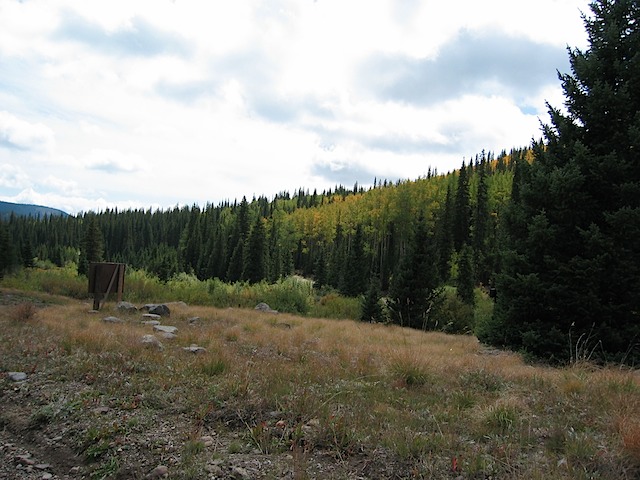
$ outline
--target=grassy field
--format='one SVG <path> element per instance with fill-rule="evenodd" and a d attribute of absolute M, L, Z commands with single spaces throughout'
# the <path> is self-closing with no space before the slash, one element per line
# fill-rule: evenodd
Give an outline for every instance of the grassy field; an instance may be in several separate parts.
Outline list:
<path fill-rule="evenodd" d="M 173 340 L 155 336 L 163 345 L 141 343 L 144 336 L 155 334 L 151 326 L 142 324 L 142 314 L 117 314 L 110 303 L 99 313 L 90 313 L 91 304 L 80 300 L 3 290 L 0 311 L 0 370 L 5 377 L 0 384 L 0 453 L 6 456 L 0 475 L 15 472 L 15 478 L 30 478 L 28 469 L 16 464 L 17 453 L 28 452 L 39 462 L 48 464 L 54 478 L 170 478 L 359 479 L 631 479 L 640 477 L 640 377 L 637 371 L 580 364 L 562 369 L 525 364 L 518 355 L 484 348 L 475 337 L 428 333 L 386 325 L 262 313 L 250 309 L 201 307 L 170 303 L 171 315 L 161 323 L 179 328 Z M 27 372 L 25 382 L 10 381 L 7 372 Z M 107 315 L 118 315 L 124 323 L 104 323 Z M 193 345 L 206 349 L 198 354 L 184 349 Z"/>

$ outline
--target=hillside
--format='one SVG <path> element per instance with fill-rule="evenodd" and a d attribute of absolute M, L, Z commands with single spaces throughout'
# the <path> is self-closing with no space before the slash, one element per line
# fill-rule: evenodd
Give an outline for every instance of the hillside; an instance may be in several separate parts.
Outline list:
<path fill-rule="evenodd" d="M 470 479 L 595 478 L 616 480 L 638 478 L 640 467 L 640 382 L 636 373 L 617 368 L 594 368 L 586 364 L 560 369 L 526 365 L 518 355 L 486 349 L 473 336 L 454 336 L 378 324 L 309 318 L 239 309 L 218 309 L 170 303 L 171 315 L 161 323 L 177 327 L 176 335 L 166 335 L 142 323 L 142 312 L 122 314 L 108 304 L 100 314 L 89 313 L 90 305 L 78 301 L 4 291 L 0 296 L 0 324 L 4 340 L 0 349 L 0 477 L 21 480 L 51 478 L 140 479 L 144 478 L 291 479 Z M 12 379 L 9 372 L 24 372 L 26 380 Z M 113 314 L 123 323 L 108 323 L 102 319 Z"/>
<path fill-rule="evenodd" d="M 0 220 L 5 220 L 9 218 L 12 212 L 13 213 L 18 216 L 41 218 L 48 215 L 67 217 L 69 214 L 61 210 L 49 207 L 36 205 L 11 203 L 9 202 L 0 201 Z"/>

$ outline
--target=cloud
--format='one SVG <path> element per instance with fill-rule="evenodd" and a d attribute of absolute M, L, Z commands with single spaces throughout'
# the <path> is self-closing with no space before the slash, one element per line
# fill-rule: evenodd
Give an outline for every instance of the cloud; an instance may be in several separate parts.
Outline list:
<path fill-rule="evenodd" d="M 86 168 L 94 170 L 100 170 L 109 173 L 129 173 L 146 170 L 148 165 L 142 158 L 135 154 L 129 153 L 124 153 L 116 150 L 102 149 L 93 149 L 90 153 L 82 162 Z"/>
<path fill-rule="evenodd" d="M 0 187 L 5 187 L 14 189 L 23 188 L 30 185 L 29 177 L 21 168 L 13 165 L 5 164 L 0 164 Z"/>
<path fill-rule="evenodd" d="M 21 119 L 6 111 L 0 111 L 0 146 L 12 150 L 43 152 L 47 152 L 52 150 L 55 143 L 54 133 L 51 129 L 41 123 L 31 123 Z"/>
<path fill-rule="evenodd" d="M 87 45 L 93 50 L 101 51 L 108 54 L 122 56 L 152 56 L 166 54 L 172 54 L 185 57 L 189 52 L 188 44 L 181 36 L 158 29 L 140 17 L 135 17 L 126 25 L 110 31 L 98 24 L 90 21 L 75 13 L 67 12 L 53 38 L 69 40 Z"/>
<path fill-rule="evenodd" d="M 464 31 L 442 47 L 435 58 L 414 58 L 403 55 L 373 55 L 359 67 L 359 84 L 380 100 L 398 101 L 421 105 L 430 105 L 464 95 L 476 94 L 487 95 L 507 95 L 521 100 L 557 81 L 556 70 L 564 71 L 568 66 L 566 50 L 553 46 L 537 43 L 525 38 L 516 38 L 494 33 L 482 35 Z"/>

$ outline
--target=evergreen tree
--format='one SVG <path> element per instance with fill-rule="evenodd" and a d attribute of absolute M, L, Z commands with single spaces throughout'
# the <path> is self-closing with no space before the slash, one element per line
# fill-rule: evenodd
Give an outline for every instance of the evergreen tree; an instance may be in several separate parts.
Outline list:
<path fill-rule="evenodd" d="M 452 231 L 453 233 L 453 241 L 455 250 L 459 252 L 462 247 L 465 243 L 469 243 L 471 215 L 469 183 L 469 176 L 463 160 L 463 162 L 459 172 L 458 181 L 455 197 L 454 206 Z"/>
<path fill-rule="evenodd" d="M 466 305 L 475 305 L 474 290 L 475 283 L 474 280 L 475 276 L 473 266 L 473 249 L 467 245 L 464 245 L 460 253 L 460 257 L 458 263 L 457 288 L 457 295 Z"/>
<path fill-rule="evenodd" d="M 85 276 L 88 272 L 89 263 L 101 262 L 103 260 L 104 244 L 103 236 L 98 223 L 96 214 L 91 213 L 85 216 L 85 229 L 82 244 L 78 269 L 78 273 Z"/>
<path fill-rule="evenodd" d="M 363 300 L 361 312 L 360 320 L 368 322 L 380 322 L 384 321 L 384 316 L 382 306 L 380 303 L 381 299 L 380 290 L 380 279 L 375 275 L 371 277 L 369 288 Z"/>
<path fill-rule="evenodd" d="M 422 213 L 416 222 L 414 234 L 394 276 L 390 288 L 390 308 L 393 322 L 401 325 L 424 330 L 436 328 L 433 320 L 442 295 L 442 290 L 435 262 L 435 246 L 433 238 L 429 234 L 425 218 Z"/>
<path fill-rule="evenodd" d="M 35 266 L 34 257 L 35 257 L 32 244 L 29 238 L 22 244 L 22 263 L 23 267 L 27 268 L 31 268 Z"/>
<path fill-rule="evenodd" d="M 227 280 L 230 282 L 236 282 L 241 280 L 244 267 L 244 258 L 245 242 L 250 230 L 249 215 L 249 209 L 246 197 L 243 198 L 239 208 L 233 235 L 230 238 L 228 251 L 232 252 L 226 273 Z"/>
<path fill-rule="evenodd" d="M 368 263 L 365 254 L 363 232 L 362 226 L 358 224 L 349 249 L 347 256 L 340 290 L 344 295 L 354 297 L 365 293 L 368 286 Z"/>
<path fill-rule="evenodd" d="M 448 281 L 450 274 L 450 262 L 453 249 L 453 205 L 451 189 L 448 185 L 444 204 L 439 213 L 436 234 L 436 239 L 438 258 L 438 272 L 439 276 L 443 282 Z"/>
<path fill-rule="evenodd" d="M 491 268 L 487 261 L 488 256 L 487 247 L 487 239 L 489 232 L 490 220 L 489 207 L 488 203 L 489 199 L 486 170 L 486 164 L 483 158 L 478 167 L 478 183 L 476 197 L 476 203 L 473 218 L 473 248 L 475 269 L 475 279 L 480 283 L 487 284 L 491 275 Z"/>
<path fill-rule="evenodd" d="M 0 279 L 9 271 L 12 266 L 13 262 L 13 254 L 12 256 L 13 249 L 9 233 L 4 223 L 0 221 Z"/>
<path fill-rule="evenodd" d="M 588 50 L 569 50 L 571 74 L 560 75 L 568 113 L 549 107 L 551 124 L 543 127 L 547 148 L 534 148 L 536 159 L 514 186 L 515 193 L 504 222 L 508 249 L 503 258 L 503 272 L 497 279 L 497 302 L 493 320 L 478 334 L 482 340 L 557 361 L 575 360 L 592 353 L 608 361 L 640 362 L 640 198 L 640 113 L 640 6 L 636 0 L 597 0 L 590 5 L 594 16 L 584 19 L 589 39 Z"/>
<path fill-rule="evenodd" d="M 266 229 L 264 223 L 264 219 L 259 216 L 251 231 L 247 240 L 242 279 L 252 283 L 258 283 L 267 278 L 267 248 Z"/>

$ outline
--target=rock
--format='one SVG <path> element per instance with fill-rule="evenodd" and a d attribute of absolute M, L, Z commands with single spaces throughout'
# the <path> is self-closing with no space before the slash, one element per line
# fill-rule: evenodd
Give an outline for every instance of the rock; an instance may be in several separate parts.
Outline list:
<path fill-rule="evenodd" d="M 261 311 L 267 313 L 278 313 L 278 311 L 271 309 L 271 307 L 267 304 L 263 302 L 256 304 L 255 310 Z"/>
<path fill-rule="evenodd" d="M 127 302 L 121 301 L 116 304 L 116 309 L 123 312 L 130 313 L 136 313 L 138 310 L 136 306 L 129 302 Z"/>
<path fill-rule="evenodd" d="M 142 308 L 148 312 L 148 313 L 155 314 L 162 316 L 170 316 L 170 311 L 169 307 L 165 304 L 148 304 L 142 307 Z"/>
<path fill-rule="evenodd" d="M 16 382 L 21 382 L 26 380 L 27 378 L 27 374 L 23 372 L 8 372 L 7 375 L 10 380 Z"/>
<path fill-rule="evenodd" d="M 192 317 L 188 319 L 188 322 L 190 325 L 199 324 L 201 319 L 200 318 L 200 317 L 195 316 L 197 317 Z"/>
<path fill-rule="evenodd" d="M 147 321 L 142 321 L 142 324 L 145 325 L 151 325 L 153 326 L 162 324 L 161 323 L 161 322 L 157 320 L 145 320 Z"/>
<path fill-rule="evenodd" d="M 178 337 L 177 336 L 177 335 L 173 333 L 167 332 L 161 332 L 160 337 L 167 340 L 172 340 Z"/>
<path fill-rule="evenodd" d="M 195 344 L 193 344 L 188 347 L 183 347 L 183 350 L 190 352 L 195 354 L 204 353 L 206 352 L 206 348 L 198 346 Z"/>
<path fill-rule="evenodd" d="M 232 478 L 239 480 L 245 480 L 251 478 L 249 472 L 245 469 L 241 467 L 237 466 L 233 466 L 231 469 Z"/>
<path fill-rule="evenodd" d="M 156 467 L 148 474 L 147 474 L 145 478 L 151 479 L 164 478 L 168 477 L 168 467 L 163 465 L 160 465 Z"/>
<path fill-rule="evenodd" d="M 146 313 L 142 315 L 143 319 L 148 320 L 160 320 L 161 318 L 161 316 L 157 314 L 151 313 Z"/>
<path fill-rule="evenodd" d="M 174 326 L 156 325 L 154 325 L 153 329 L 155 331 L 175 334 L 178 330 L 178 328 Z"/>
<path fill-rule="evenodd" d="M 206 436 L 202 436 L 200 439 L 200 440 L 204 445 L 206 447 L 211 447 L 213 446 L 215 442 L 213 437 L 208 435 Z"/>
<path fill-rule="evenodd" d="M 41 480 L 49 480 L 53 479 L 53 475 L 52 474 L 47 472 L 48 473 L 44 473 L 41 478 L 43 479 Z"/>
<path fill-rule="evenodd" d="M 106 323 L 124 323 L 124 320 L 114 316 L 107 316 L 109 317 L 105 317 L 101 320 Z"/>
<path fill-rule="evenodd" d="M 147 334 L 149 335 L 144 335 L 141 340 L 142 344 L 148 347 L 153 347 L 158 348 L 160 351 L 164 348 L 161 342 L 153 335 Z"/>
<path fill-rule="evenodd" d="M 93 409 L 93 412 L 97 414 L 105 414 L 109 412 L 110 410 L 110 408 L 106 406 L 100 406 Z"/>

